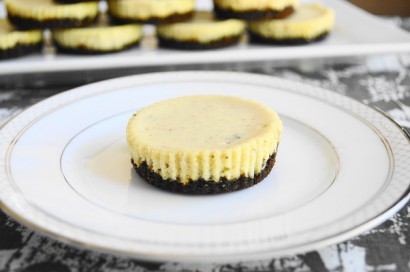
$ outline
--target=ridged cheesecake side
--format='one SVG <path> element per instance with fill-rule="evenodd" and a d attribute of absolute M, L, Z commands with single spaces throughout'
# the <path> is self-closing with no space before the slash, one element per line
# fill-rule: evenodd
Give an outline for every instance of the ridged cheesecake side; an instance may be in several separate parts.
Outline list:
<path fill-rule="evenodd" d="M 215 18 L 211 12 L 198 11 L 194 15 L 192 19 L 182 22 L 170 24 L 157 25 L 157 33 L 161 46 L 182 49 L 207 49 L 225 47 L 237 43 L 245 30 L 245 24 L 242 20 L 233 19 L 219 20 Z"/>
<path fill-rule="evenodd" d="M 195 0 L 154 0 L 156 1 L 148 0 L 124 0 L 120 1 L 116 0 L 109 0 L 108 2 L 109 12 L 111 16 L 115 21 L 122 22 L 154 23 L 152 24 L 176 22 L 185 20 L 191 17 L 195 7 Z"/>
<path fill-rule="evenodd" d="M 88 25 L 94 21 L 98 13 L 98 1 L 90 2 L 85 2 L 69 4 L 62 4 L 55 2 L 52 0 L 5 0 L 5 4 L 9 20 L 14 24 L 23 29 L 44 28 L 57 28 L 76 27 Z"/>

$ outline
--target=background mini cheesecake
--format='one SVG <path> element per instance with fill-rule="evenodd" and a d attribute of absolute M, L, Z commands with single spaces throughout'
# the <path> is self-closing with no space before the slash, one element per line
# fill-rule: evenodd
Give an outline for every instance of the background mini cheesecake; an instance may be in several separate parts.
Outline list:
<path fill-rule="evenodd" d="M 214 6 L 214 10 L 218 17 L 225 18 L 234 18 L 247 20 L 278 19 L 285 18 L 292 14 L 299 4 L 299 0 L 213 0 Z"/>
<path fill-rule="evenodd" d="M 59 29 L 52 32 L 53 39 L 58 49 L 63 52 L 77 54 L 92 54 L 116 52 L 120 51 L 138 44 L 142 37 L 142 27 L 138 24 L 135 23 L 119 25 L 111 25 L 106 14 L 101 14 L 97 22 L 90 26 L 83 28 Z"/>
<path fill-rule="evenodd" d="M 195 50 L 220 48 L 229 46 L 238 43 L 245 30 L 245 24 L 243 21 L 235 19 L 215 19 L 213 13 L 204 11 L 197 11 L 192 19 L 187 21 L 171 24 L 163 24 L 157 26 L 157 34 L 160 46 L 169 48 Z"/>
<path fill-rule="evenodd" d="M 292 15 L 284 19 L 278 19 L 255 21 L 248 22 L 248 28 L 252 42 L 261 43 L 281 45 L 295 45 L 304 44 L 321 41 L 326 38 L 329 33 L 332 29 L 334 24 L 334 14 L 332 10 L 319 4 L 302 4 Z"/>
<path fill-rule="evenodd" d="M 149 183 L 162 189 L 170 191 L 191 194 L 211 194 L 235 191 L 250 187 L 262 181 L 270 172 L 275 163 L 277 151 L 282 129 L 282 123 L 277 114 L 269 108 L 255 101 L 229 96 L 205 95 L 181 97 L 160 102 L 147 107 L 136 113 L 130 120 L 127 127 L 127 140 L 131 153 L 133 167 L 142 178 Z"/>
<path fill-rule="evenodd" d="M 195 0 L 122 0 L 108 0 L 109 13 L 114 21 L 122 23 L 132 22 L 154 24 L 158 24 L 176 22 L 187 20 L 192 16 L 195 6 Z"/>
<path fill-rule="evenodd" d="M 85 26 L 91 24 L 96 19 L 98 12 L 98 1 L 91 1 L 79 3 L 67 4 L 58 3 L 53 0 L 5 0 L 5 4 L 9 20 L 15 25 L 22 29 L 49 28 L 68 28 Z"/>
<path fill-rule="evenodd" d="M 43 39 L 42 30 L 17 30 L 8 20 L 4 19 L 0 19 L 0 59 L 6 59 L 13 58 L 29 54 L 35 52 L 40 52 L 42 45 Z"/>

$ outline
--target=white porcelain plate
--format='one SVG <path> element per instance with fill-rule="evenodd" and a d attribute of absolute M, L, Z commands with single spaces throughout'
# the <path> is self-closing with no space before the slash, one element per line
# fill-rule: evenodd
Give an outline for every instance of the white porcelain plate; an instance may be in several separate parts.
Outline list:
<path fill-rule="evenodd" d="M 395 213 L 409 198 L 410 176 L 410 148 L 409 137 L 397 124 L 380 112 L 354 100 L 320 88 L 267 76 L 224 72 L 173 72 L 125 77 L 84 86 L 52 97 L 37 104 L 15 117 L 2 128 L 0 135 L 0 198 L 3 209 L 18 220 L 38 230 L 58 238 L 95 249 L 126 254 L 149 260 L 211 261 L 257 259 L 310 250 L 347 239 L 377 225 Z M 215 94 L 232 95 L 255 99 L 278 111 L 284 123 L 284 130 L 275 167 L 266 179 L 254 187 L 237 192 L 208 196 L 187 196 L 159 190 L 139 178 L 132 168 L 125 138 L 125 127 L 132 114 L 143 107 L 168 98 L 199 94 Z"/>

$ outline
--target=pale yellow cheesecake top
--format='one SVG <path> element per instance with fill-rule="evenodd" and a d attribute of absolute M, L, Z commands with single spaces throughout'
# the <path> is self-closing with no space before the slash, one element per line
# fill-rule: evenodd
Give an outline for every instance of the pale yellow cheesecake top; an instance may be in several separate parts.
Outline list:
<path fill-rule="evenodd" d="M 230 179 L 238 178 L 242 175 L 252 177 L 263 170 L 269 157 L 276 151 L 282 129 L 282 124 L 277 114 L 267 107 L 257 102 L 236 97 L 211 95 L 209 96 L 194 96 L 182 97 L 157 103 L 141 110 L 130 119 L 127 128 L 127 141 L 131 151 L 132 157 L 137 165 L 145 161 L 153 171 L 157 172 L 165 179 L 178 179 L 183 183 L 200 178 L 217 181 L 222 177 Z"/>
<path fill-rule="evenodd" d="M 0 19 L 0 50 L 5 50 L 14 48 L 16 45 L 20 44 L 20 45 L 24 44 L 28 45 L 29 44 L 36 44 L 41 42 L 43 38 L 41 30 L 16 30 L 12 24 L 7 21 L 9 20 L 4 19 Z"/>
<path fill-rule="evenodd" d="M 217 20 L 211 12 L 198 11 L 194 15 L 192 19 L 184 22 L 160 25 L 157 26 L 157 34 L 161 37 L 169 39 L 173 39 L 183 41 L 197 41 L 201 43 L 211 42 L 211 41 L 220 39 L 226 37 L 241 35 L 245 29 L 245 24 L 243 21 L 235 19 Z"/>
<path fill-rule="evenodd" d="M 119 50 L 125 47 L 124 46 L 138 42 L 142 36 L 142 27 L 138 24 L 112 25 L 110 26 L 106 16 L 101 15 L 97 23 L 84 28 L 61 29 L 52 31 L 53 38 L 60 44 L 66 47 L 72 48 L 85 47 L 92 50 L 107 51 Z"/>
<path fill-rule="evenodd" d="M 253 32 L 269 38 L 302 38 L 311 39 L 321 34 L 332 30 L 334 23 L 334 11 L 319 4 L 312 3 L 310 4 L 303 4 L 291 15 L 285 19 L 276 19 L 260 21 L 253 21 L 248 23 L 249 30 Z"/>
<path fill-rule="evenodd" d="M 133 19 L 146 20 L 155 17 L 163 18 L 175 14 L 185 14 L 193 11 L 195 7 L 195 0 L 109 0 L 108 3 L 110 13 L 119 18 L 126 19 Z"/>
<path fill-rule="evenodd" d="M 263 10 L 270 9 L 273 10 L 282 10 L 288 7 L 295 7 L 299 4 L 299 0 L 214 0 L 214 4 L 220 8 L 235 11 L 242 12 L 240 11 Z"/>
<path fill-rule="evenodd" d="M 39 20 L 73 18 L 78 19 L 82 19 L 91 17 L 95 17 L 98 13 L 98 2 L 85 2 L 69 4 L 59 4 L 52 0 L 5 0 L 6 9 L 8 13 L 20 17 Z"/>

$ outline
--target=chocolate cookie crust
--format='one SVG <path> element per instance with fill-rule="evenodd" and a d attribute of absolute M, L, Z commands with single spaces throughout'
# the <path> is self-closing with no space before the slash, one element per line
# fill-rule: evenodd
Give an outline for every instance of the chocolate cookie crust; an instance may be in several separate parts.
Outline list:
<path fill-rule="evenodd" d="M 246 20 L 252 20 L 275 19 L 283 19 L 291 15 L 294 11 L 293 7 L 289 6 L 282 10 L 274 10 L 270 9 L 260 10 L 238 11 L 230 10 L 226 9 L 222 9 L 215 5 L 214 10 L 216 15 L 221 18 L 234 18 Z"/>
<path fill-rule="evenodd" d="M 66 28 L 83 27 L 92 24 L 96 19 L 96 17 L 87 17 L 81 20 L 77 19 L 58 19 L 38 20 L 29 18 L 25 18 L 13 15 L 9 13 L 8 18 L 14 25 L 20 29 L 40 29 L 49 28 L 53 29 L 62 28 Z"/>
<path fill-rule="evenodd" d="M 276 153 L 273 153 L 267 162 L 265 167 L 259 174 L 255 174 L 253 178 L 242 176 L 233 180 L 227 180 L 226 178 L 222 178 L 218 183 L 211 180 L 200 179 L 193 181 L 191 180 L 185 185 L 175 180 L 168 179 L 164 180 L 161 176 L 150 169 L 148 165 L 144 162 L 138 167 L 131 158 L 131 162 L 137 173 L 146 181 L 152 185 L 165 190 L 179 193 L 190 194 L 215 194 L 236 191 L 250 187 L 260 182 L 269 174 L 275 163 Z"/>
<path fill-rule="evenodd" d="M 32 44 L 18 44 L 14 47 L 6 50 L 0 50 L 0 60 L 15 58 L 26 55 L 36 52 L 40 52 L 42 47 L 42 42 L 38 43 Z"/>
<path fill-rule="evenodd" d="M 299 38 L 291 38 L 279 39 L 267 38 L 257 34 L 251 32 L 249 33 L 251 41 L 251 42 L 264 44 L 277 45 L 302 45 L 312 43 L 319 42 L 325 39 L 329 34 L 328 32 L 325 32 L 316 37 L 311 39 Z"/>
<path fill-rule="evenodd" d="M 145 20 L 136 19 L 128 18 L 124 18 L 118 17 L 114 15 L 110 12 L 109 14 L 111 18 L 112 23 L 115 24 L 124 24 L 133 23 L 154 24 L 164 24 L 181 22 L 189 19 L 193 16 L 193 12 L 191 12 L 180 14 L 173 14 L 169 16 L 163 17 L 151 17 Z"/>
<path fill-rule="evenodd" d="M 225 37 L 221 39 L 215 40 L 211 42 L 207 43 L 198 43 L 200 42 L 194 40 L 182 41 L 177 40 L 173 39 L 166 39 L 158 36 L 159 44 L 161 47 L 177 49 L 188 50 L 201 50 L 221 48 L 236 44 L 239 42 L 240 36 L 231 36 L 229 37 Z"/>

